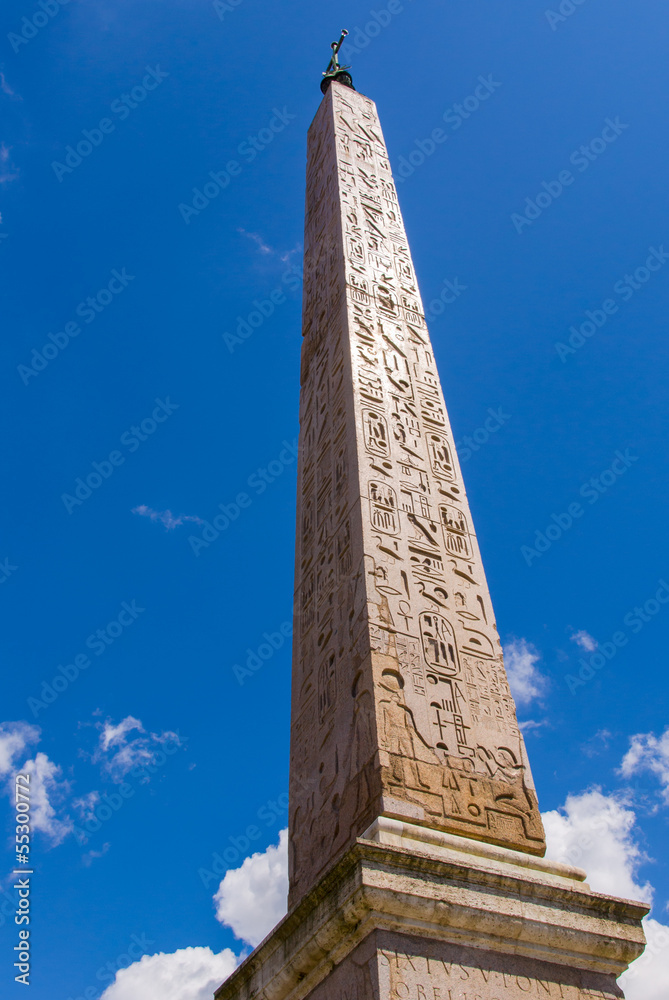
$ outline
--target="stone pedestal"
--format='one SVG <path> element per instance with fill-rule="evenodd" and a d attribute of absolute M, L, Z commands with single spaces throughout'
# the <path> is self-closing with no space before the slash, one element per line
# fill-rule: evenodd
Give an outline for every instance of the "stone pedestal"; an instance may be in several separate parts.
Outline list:
<path fill-rule="evenodd" d="M 538 997 L 571 1000 L 611 1000 L 624 997 L 615 980 L 642 951 L 645 943 L 640 921 L 649 908 L 642 904 L 593 892 L 579 869 L 381 816 L 372 825 L 216 992 L 216 1000 L 497 1000 L 520 1000 Z"/>

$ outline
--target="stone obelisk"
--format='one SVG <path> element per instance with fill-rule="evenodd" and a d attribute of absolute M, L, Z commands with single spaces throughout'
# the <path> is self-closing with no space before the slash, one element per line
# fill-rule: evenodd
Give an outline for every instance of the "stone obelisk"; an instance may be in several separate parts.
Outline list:
<path fill-rule="evenodd" d="M 640 921 L 648 907 L 591 892 L 580 870 L 544 860 L 545 842 L 535 791 L 503 664 L 500 642 L 375 103 L 355 91 L 335 48 L 308 138 L 290 779 L 289 915 L 217 992 L 218 999 L 261 997 L 265 1000 L 517 1000 L 522 997 L 621 998 L 615 979 L 644 948 Z"/>
<path fill-rule="evenodd" d="M 309 131 L 302 366 L 292 710 L 290 842 L 291 846 L 291 901 L 296 901 L 336 855 L 382 815 L 542 855 L 546 847 L 536 796 L 503 665 L 501 647 L 382 132 L 373 102 L 339 83 L 333 82 Z"/>

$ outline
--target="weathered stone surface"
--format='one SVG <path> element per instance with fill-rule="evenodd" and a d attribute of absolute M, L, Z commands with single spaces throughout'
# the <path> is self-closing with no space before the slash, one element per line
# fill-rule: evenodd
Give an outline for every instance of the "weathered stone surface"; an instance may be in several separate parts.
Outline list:
<path fill-rule="evenodd" d="M 592 892 L 582 881 L 583 872 L 547 862 L 535 869 L 516 862 L 516 852 L 494 849 L 477 854 L 466 854 L 467 840 L 451 858 L 429 856 L 426 846 L 419 851 L 360 838 L 216 993 L 217 1000 L 404 1000 L 520 1000 L 525 997 L 550 997 L 568 1000 L 609 1000 L 623 996 L 615 980 L 643 950 L 644 939 L 640 921 L 648 906 Z"/>
<path fill-rule="evenodd" d="M 406 817 L 440 829 L 543 855 L 543 830 L 524 745 L 503 665 L 501 647 L 381 129 L 374 103 L 336 82 L 329 89 L 309 131 L 308 143 L 299 486 L 298 495 L 290 808 L 291 902 L 296 902 L 320 874 L 379 815 Z"/>

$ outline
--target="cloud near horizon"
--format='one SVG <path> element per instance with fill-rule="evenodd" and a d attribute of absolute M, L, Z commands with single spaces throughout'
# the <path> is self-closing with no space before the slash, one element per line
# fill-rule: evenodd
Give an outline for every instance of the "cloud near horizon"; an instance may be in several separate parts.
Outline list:
<path fill-rule="evenodd" d="M 641 883 L 638 877 L 638 869 L 648 859 L 637 841 L 636 815 L 623 795 L 605 795 L 598 787 L 568 796 L 563 807 L 542 814 L 546 831 L 547 857 L 586 869 L 588 883 L 594 891 L 652 903 L 653 887 L 648 881 Z M 643 924 L 648 943 L 645 951 L 618 980 L 627 1000 L 666 1000 L 669 995 L 669 928 L 652 917 L 645 917 Z"/>
<path fill-rule="evenodd" d="M 216 955 L 209 947 L 187 947 L 171 953 L 160 952 L 152 955 L 145 955 L 138 961 L 117 972 L 114 982 L 106 988 L 99 1000 L 211 1000 L 215 989 L 234 971 L 240 960 L 230 949 L 224 949 Z"/>
<path fill-rule="evenodd" d="M 588 882 L 595 891 L 650 901 L 653 894 L 652 885 L 639 882 L 637 870 L 647 858 L 635 839 L 636 816 L 622 796 L 608 795 L 596 788 L 568 796 L 563 807 L 543 814 L 550 857 L 585 868 L 588 873 Z M 248 945 L 255 947 L 285 915 L 287 908 L 288 865 L 288 830 L 280 831 L 279 843 L 246 858 L 240 867 L 227 871 L 214 896 L 217 919 Z M 173 953 L 148 956 L 117 973 L 115 982 L 103 994 L 101 1000 L 209 1000 L 214 988 L 230 975 L 245 956 L 244 951 L 238 956 L 228 949 L 215 956 L 208 948 L 184 948 Z M 650 916 L 643 921 L 648 943 L 646 951 L 620 979 L 627 1000 L 666 1000 L 669 995 L 669 928 Z"/>
<path fill-rule="evenodd" d="M 216 908 L 216 917 L 223 925 L 231 928 L 235 936 L 254 947 L 260 943 L 286 913 L 288 889 L 288 830 L 283 828 L 280 832 L 278 846 L 270 845 L 265 852 L 253 854 L 245 859 L 241 867 L 227 871 L 214 897 Z"/>

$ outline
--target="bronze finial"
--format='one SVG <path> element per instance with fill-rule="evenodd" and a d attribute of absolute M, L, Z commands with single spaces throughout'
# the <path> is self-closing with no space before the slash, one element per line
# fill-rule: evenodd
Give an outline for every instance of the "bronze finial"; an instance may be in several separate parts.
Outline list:
<path fill-rule="evenodd" d="M 354 89 L 351 75 L 347 71 L 352 67 L 348 66 L 340 66 L 338 58 L 338 53 L 345 38 L 348 34 L 347 29 L 342 29 L 341 36 L 338 42 L 331 42 L 331 48 L 333 53 L 320 85 L 323 93 L 326 92 L 332 80 L 336 80 L 344 85 Z"/>

